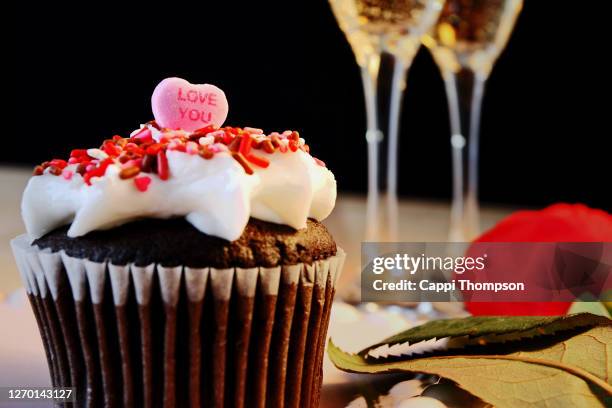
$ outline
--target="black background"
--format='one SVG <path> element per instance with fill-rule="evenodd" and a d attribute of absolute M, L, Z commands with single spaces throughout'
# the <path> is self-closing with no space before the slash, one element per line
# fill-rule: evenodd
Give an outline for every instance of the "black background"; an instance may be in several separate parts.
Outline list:
<path fill-rule="evenodd" d="M 150 6 L 135 10 L 92 1 L 75 6 L 35 6 L 25 2 L 5 19 L 15 25 L 10 34 L 10 58 L 3 59 L 12 69 L 8 82 L 11 93 L 7 118 L 10 134 L 4 137 L 16 149 L 1 148 L 1 162 L 31 164 L 53 157 L 65 157 L 72 147 L 91 147 L 112 134 L 126 135 L 139 124 L 152 118 L 149 98 L 156 84 L 167 76 L 179 76 L 195 83 L 213 83 L 225 90 L 231 105 L 227 125 L 261 127 L 267 131 L 297 128 L 308 141 L 315 155 L 327 162 L 343 191 L 365 191 L 366 178 L 364 105 L 358 68 L 325 0 L 277 2 L 208 3 Z M 487 83 L 481 131 L 481 201 L 539 207 L 557 201 L 582 202 L 611 211 L 610 89 L 608 11 L 603 9 L 604 2 L 547 1 L 527 0 L 514 33 Z M 400 191 L 404 196 L 449 199 L 451 184 L 448 113 L 441 76 L 426 50 L 421 49 L 411 69 L 402 118 L 400 162 Z"/>

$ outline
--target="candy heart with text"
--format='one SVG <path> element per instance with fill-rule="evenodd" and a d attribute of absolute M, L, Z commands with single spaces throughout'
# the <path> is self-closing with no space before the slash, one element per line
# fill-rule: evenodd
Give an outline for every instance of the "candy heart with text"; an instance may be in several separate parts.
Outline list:
<path fill-rule="evenodd" d="M 188 131 L 194 131 L 211 124 L 220 127 L 228 116 L 228 103 L 224 92 L 216 86 L 208 84 L 192 84 L 183 79 L 174 77 L 165 79 L 158 84 L 152 95 L 152 109 L 156 122 L 162 127 L 174 129 L 182 129 Z"/>

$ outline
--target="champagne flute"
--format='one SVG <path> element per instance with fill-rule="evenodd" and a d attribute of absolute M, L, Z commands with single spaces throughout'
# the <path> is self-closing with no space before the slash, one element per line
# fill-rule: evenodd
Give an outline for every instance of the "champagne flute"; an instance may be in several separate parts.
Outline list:
<path fill-rule="evenodd" d="M 361 71 L 366 103 L 367 125 L 366 137 L 368 149 L 368 189 L 366 219 L 366 240 L 375 241 L 395 241 L 398 237 L 397 171 L 398 132 L 401 97 L 405 88 L 405 79 L 406 73 L 421 43 L 421 37 L 436 24 L 444 0 L 329 0 L 340 27 L 345 34 L 352 48 Z M 379 83 L 388 77 L 387 72 L 381 72 L 381 59 L 384 53 L 391 56 L 392 66 L 390 102 L 388 112 L 388 139 L 383 143 L 383 132 L 380 126 L 379 115 L 386 105 L 381 103 L 383 98 L 379 94 Z M 386 156 L 386 183 L 382 183 L 381 170 L 384 170 L 380 160 Z M 380 207 L 381 195 L 386 188 L 386 206 Z M 381 153 L 381 148 L 386 149 L 386 155 Z"/>
<path fill-rule="evenodd" d="M 449 241 L 472 241 L 479 233 L 478 178 L 478 153 L 481 106 L 485 83 L 497 58 L 506 45 L 523 4 L 523 0 L 447 0 L 434 29 L 424 36 L 423 42 L 430 50 L 440 70 L 445 83 L 450 115 L 453 177 L 453 192 Z"/>

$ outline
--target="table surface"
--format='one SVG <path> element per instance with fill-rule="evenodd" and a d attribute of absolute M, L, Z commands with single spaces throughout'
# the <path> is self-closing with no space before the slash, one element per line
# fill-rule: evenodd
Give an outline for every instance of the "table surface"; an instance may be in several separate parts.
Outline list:
<path fill-rule="evenodd" d="M 22 233 L 24 229 L 19 210 L 21 195 L 31 173 L 29 169 L 10 167 L 0 167 L 0 223 L 2 227 L 0 234 L 0 324 L 12 329 L 0 338 L 0 385 L 43 385 L 49 383 L 42 346 L 37 334 L 37 328 L 22 291 L 20 280 L 9 246 L 10 239 Z M 364 196 L 340 194 L 334 211 L 325 223 L 339 244 L 349 255 L 339 283 L 339 288 L 350 288 L 359 276 L 360 245 L 365 229 L 364 221 L 365 201 Z M 411 200 L 402 200 L 399 207 L 400 241 L 415 242 L 444 242 L 448 237 L 449 203 Z M 382 319 L 381 327 L 366 331 L 371 335 L 357 336 L 351 335 L 353 321 L 346 321 L 346 304 L 342 304 L 331 318 L 330 333 L 336 340 L 338 345 L 348 350 L 356 351 L 403 328 L 401 321 L 394 322 L 387 316 Z M 355 385 L 364 381 L 339 372 L 326 361 L 325 372 L 324 406 L 342 406 L 356 393 Z M 482 226 L 486 229 L 511 212 L 511 208 L 497 207 L 483 207 L 481 215 Z"/>

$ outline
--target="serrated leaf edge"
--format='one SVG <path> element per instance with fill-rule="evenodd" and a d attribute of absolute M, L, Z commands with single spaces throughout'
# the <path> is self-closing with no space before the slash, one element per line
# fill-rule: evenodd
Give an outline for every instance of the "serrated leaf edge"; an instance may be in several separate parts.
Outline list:
<path fill-rule="evenodd" d="M 587 313 L 580 313 L 571 315 L 561 316 L 557 319 L 549 322 L 544 322 L 524 330 L 517 330 L 499 334 L 493 333 L 488 333 L 483 335 L 471 336 L 467 334 L 459 336 L 448 336 L 449 349 L 460 348 L 471 345 L 482 345 L 485 338 L 487 344 L 505 343 L 507 341 L 517 341 L 542 335 L 542 327 L 565 323 L 571 320 L 577 320 L 587 318 L 589 315 L 599 320 L 598 322 L 580 323 L 572 327 L 563 327 L 546 334 L 553 335 L 563 331 L 585 327 L 592 327 L 605 324 L 612 325 L 612 320 L 604 317 Z M 364 349 L 357 353 L 361 356 L 368 356 L 370 350 L 387 345 L 390 347 L 403 342 L 397 341 L 387 341 L 399 336 L 404 333 L 413 329 L 412 328 L 404 332 L 400 333 Z M 501 318 L 499 316 L 490 316 L 491 319 Z M 469 319 L 469 317 L 462 319 L 449 319 L 452 320 L 460 320 Z M 419 340 L 419 342 L 429 340 L 435 337 L 428 339 Z M 450 344 L 459 339 L 454 345 Z M 515 338 L 510 337 L 518 336 Z"/>
<path fill-rule="evenodd" d="M 455 355 L 451 356 L 441 356 L 424 358 L 427 360 L 447 360 L 460 358 L 467 359 L 479 359 L 502 360 L 517 361 L 529 364 L 541 365 L 562 370 L 581 378 L 586 381 L 595 384 L 602 389 L 612 395 L 612 386 L 602 379 L 587 371 L 577 367 L 550 360 L 533 358 L 521 356 L 503 355 Z M 337 355 L 346 356 L 358 361 L 354 361 L 357 365 L 370 368 L 378 366 L 393 366 L 385 369 L 384 372 L 416 372 L 428 374 L 441 375 L 434 371 L 419 370 L 417 371 L 395 367 L 404 363 L 410 363 L 411 360 L 389 362 L 373 363 L 368 362 L 362 355 L 345 352 L 333 343 L 331 337 L 328 342 L 328 354 L 333 364 L 340 370 L 357 373 L 375 373 L 372 371 L 359 371 L 342 365 Z"/>

